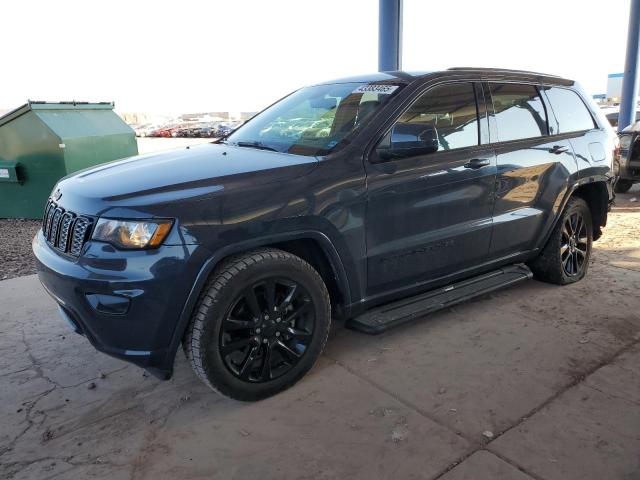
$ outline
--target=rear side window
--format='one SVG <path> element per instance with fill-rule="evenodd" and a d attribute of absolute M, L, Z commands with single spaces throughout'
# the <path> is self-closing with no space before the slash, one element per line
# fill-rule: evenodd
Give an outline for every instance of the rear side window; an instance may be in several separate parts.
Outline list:
<path fill-rule="evenodd" d="M 435 127 L 438 140 L 438 150 L 440 151 L 479 145 L 479 129 L 477 107 L 473 83 L 454 83 L 434 87 L 418 98 L 398 119 L 398 123 L 423 124 L 428 124 Z"/>
<path fill-rule="evenodd" d="M 586 106 L 577 93 L 569 89 L 556 87 L 548 87 L 544 89 L 558 124 L 558 133 L 566 133 L 593 129 L 595 125 L 592 117 Z"/>
<path fill-rule="evenodd" d="M 536 87 L 531 85 L 489 83 L 498 133 L 498 141 L 508 141 L 542 136 L 548 133 L 546 112 L 538 91 Z"/>

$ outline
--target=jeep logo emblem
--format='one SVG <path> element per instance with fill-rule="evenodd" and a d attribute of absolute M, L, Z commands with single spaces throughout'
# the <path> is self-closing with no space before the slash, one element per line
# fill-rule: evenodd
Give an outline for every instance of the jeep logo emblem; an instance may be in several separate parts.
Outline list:
<path fill-rule="evenodd" d="M 60 190 L 61 189 L 57 189 L 54 194 L 53 196 L 55 201 L 57 201 L 61 198 L 62 194 Z"/>

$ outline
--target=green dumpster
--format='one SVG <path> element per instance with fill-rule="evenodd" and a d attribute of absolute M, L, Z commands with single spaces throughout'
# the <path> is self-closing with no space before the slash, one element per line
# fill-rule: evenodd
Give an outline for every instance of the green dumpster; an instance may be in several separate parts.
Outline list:
<path fill-rule="evenodd" d="M 56 182 L 62 177 L 87 167 L 138 154 L 134 131 L 115 114 L 112 103 L 63 102 L 59 103 L 30 102 L 0 117 L 0 218 L 41 218 L 47 198 Z"/>

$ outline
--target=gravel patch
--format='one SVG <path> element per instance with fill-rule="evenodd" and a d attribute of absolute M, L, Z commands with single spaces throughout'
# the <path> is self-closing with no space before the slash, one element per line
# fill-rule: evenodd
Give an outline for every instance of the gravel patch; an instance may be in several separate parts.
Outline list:
<path fill-rule="evenodd" d="M 35 262 L 31 247 L 31 242 L 41 224 L 40 220 L 8 219 L 0 219 L 0 280 L 4 280 L 20 276 L 33 274 L 36 273 Z"/>

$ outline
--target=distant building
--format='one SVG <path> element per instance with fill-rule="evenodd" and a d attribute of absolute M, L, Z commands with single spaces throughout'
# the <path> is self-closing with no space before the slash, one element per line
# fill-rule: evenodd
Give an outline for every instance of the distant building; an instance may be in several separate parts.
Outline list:
<path fill-rule="evenodd" d="M 622 73 L 615 73 L 611 74 L 608 74 L 606 99 L 603 101 L 599 101 L 599 103 L 603 103 L 609 105 L 617 106 L 621 103 L 622 90 L 622 86 L 624 74 Z"/>
<path fill-rule="evenodd" d="M 131 125 L 141 125 L 149 122 L 146 114 L 138 112 L 121 112 L 117 114 L 128 124 Z"/>
<path fill-rule="evenodd" d="M 608 101 L 615 104 L 619 104 L 622 90 L 623 73 L 614 73 L 608 75 L 606 97 Z"/>

